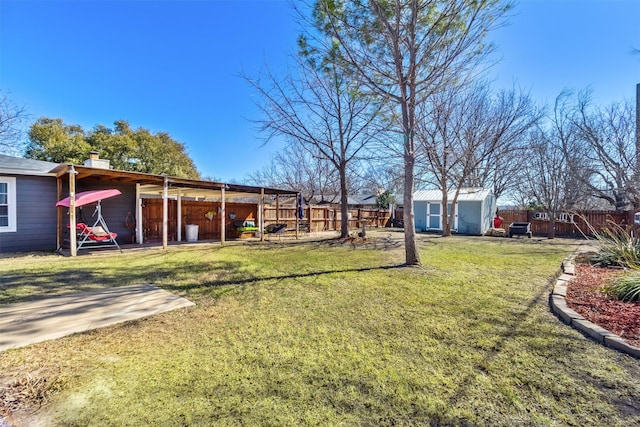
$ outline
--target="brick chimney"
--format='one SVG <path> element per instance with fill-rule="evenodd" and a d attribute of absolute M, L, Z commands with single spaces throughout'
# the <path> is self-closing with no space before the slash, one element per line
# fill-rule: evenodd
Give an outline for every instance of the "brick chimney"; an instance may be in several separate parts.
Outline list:
<path fill-rule="evenodd" d="M 89 167 L 103 169 L 110 169 L 110 161 L 105 159 L 100 159 L 98 151 L 91 151 L 88 159 L 84 161 L 84 166 Z"/>

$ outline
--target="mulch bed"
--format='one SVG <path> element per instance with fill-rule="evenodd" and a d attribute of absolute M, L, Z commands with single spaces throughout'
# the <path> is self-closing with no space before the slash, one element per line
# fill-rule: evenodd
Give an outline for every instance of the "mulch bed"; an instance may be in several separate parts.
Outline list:
<path fill-rule="evenodd" d="M 628 343 L 640 348 L 640 302 L 625 303 L 609 297 L 602 292 L 602 286 L 625 273 L 620 269 L 603 268 L 585 264 L 576 264 L 575 269 L 575 278 L 568 283 L 566 299 L 567 305 L 586 319 L 600 326 L 621 337 Z"/>

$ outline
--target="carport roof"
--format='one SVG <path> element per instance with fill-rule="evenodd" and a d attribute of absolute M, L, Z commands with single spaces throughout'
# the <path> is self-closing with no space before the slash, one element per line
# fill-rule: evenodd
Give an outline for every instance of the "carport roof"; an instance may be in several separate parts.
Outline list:
<path fill-rule="evenodd" d="M 224 187 L 226 195 L 259 195 L 263 190 L 265 195 L 288 195 L 297 194 L 297 191 L 255 186 L 182 178 L 162 175 L 98 168 L 67 164 L 60 164 L 50 171 L 58 178 L 68 174 L 73 168 L 77 174 L 75 179 L 79 180 L 89 178 L 101 181 L 130 184 L 141 184 L 144 192 L 155 193 L 162 192 L 166 177 L 171 193 L 175 193 L 177 189 L 181 189 L 182 195 L 189 196 L 207 196 L 213 193 L 218 194 Z"/>

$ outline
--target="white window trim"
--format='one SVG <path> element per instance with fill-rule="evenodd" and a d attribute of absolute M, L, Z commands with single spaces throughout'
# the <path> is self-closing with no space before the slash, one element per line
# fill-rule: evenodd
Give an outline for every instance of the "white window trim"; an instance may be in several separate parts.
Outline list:
<path fill-rule="evenodd" d="M 17 232 L 16 197 L 16 177 L 6 177 L 0 176 L 0 183 L 6 183 L 8 188 L 8 226 L 0 226 L 0 233 L 11 232 Z"/>

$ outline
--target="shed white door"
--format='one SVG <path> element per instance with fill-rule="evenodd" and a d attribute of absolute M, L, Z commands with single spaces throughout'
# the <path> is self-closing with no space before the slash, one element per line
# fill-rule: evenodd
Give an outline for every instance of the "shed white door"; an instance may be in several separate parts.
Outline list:
<path fill-rule="evenodd" d="M 427 230 L 441 230 L 441 223 L 442 225 L 441 216 L 442 212 L 441 203 L 435 203 L 427 202 Z"/>
<path fill-rule="evenodd" d="M 427 210 L 426 217 L 427 227 L 426 225 L 427 230 L 442 230 L 442 216 L 444 213 L 442 207 L 442 203 L 434 202 L 427 202 Z M 457 202 L 456 204 L 456 209 L 454 215 L 454 220 L 451 229 L 456 232 L 458 228 L 458 221 Z M 448 204 L 447 215 L 449 214 L 452 208 L 452 204 Z"/>

